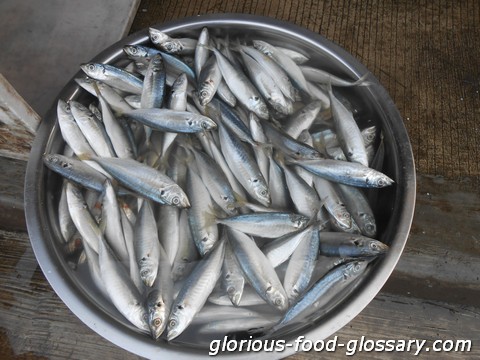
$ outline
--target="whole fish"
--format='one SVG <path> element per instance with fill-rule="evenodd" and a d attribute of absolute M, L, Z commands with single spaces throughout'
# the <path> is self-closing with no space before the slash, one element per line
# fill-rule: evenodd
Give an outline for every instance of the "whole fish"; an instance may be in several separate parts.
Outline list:
<path fill-rule="evenodd" d="M 185 133 L 192 133 L 215 129 L 217 125 L 214 121 L 207 117 L 190 113 L 186 111 L 177 111 L 175 110 L 154 108 L 152 109 L 136 109 L 125 113 L 125 116 L 140 122 L 154 129 L 163 131 Z"/>
<path fill-rule="evenodd" d="M 140 106 L 145 109 L 162 107 L 164 99 L 166 82 L 166 72 L 162 56 L 159 54 L 155 54 L 149 63 L 144 79 L 141 96 L 141 101 Z"/>
<path fill-rule="evenodd" d="M 96 162 L 112 175 L 121 184 L 139 194 L 147 198 L 162 204 L 172 205 L 184 208 L 190 206 L 188 199 L 183 190 L 166 175 L 156 170 L 133 159 L 103 158 L 96 157 L 92 159 Z"/>
<path fill-rule="evenodd" d="M 378 171 L 360 164 L 350 162 L 327 159 L 321 159 L 319 160 L 305 160 L 299 161 L 289 160 L 291 163 L 295 163 L 311 172 L 328 180 L 352 186 L 372 188 L 380 188 L 388 186 L 394 183 L 394 181 L 384 174 Z"/>
<path fill-rule="evenodd" d="M 57 114 L 58 122 L 62 136 L 65 141 L 74 152 L 79 158 L 95 156 L 96 154 L 81 131 L 72 114 L 70 105 L 64 101 L 60 99 L 57 104 Z"/>
<path fill-rule="evenodd" d="M 330 85 L 329 92 L 331 105 L 331 109 L 334 121 L 336 131 L 340 140 L 340 144 L 346 156 L 350 161 L 358 163 L 365 166 L 368 166 L 368 157 L 361 132 L 352 114 L 335 96 Z"/>
<path fill-rule="evenodd" d="M 174 295 L 173 290 L 173 282 L 171 272 L 170 262 L 161 245 L 157 275 L 156 279 L 148 293 L 146 301 L 146 304 L 148 312 L 148 323 L 152 337 L 152 338 L 157 339 L 161 336 L 167 326 Z"/>
<path fill-rule="evenodd" d="M 160 258 L 160 251 L 161 246 L 159 241 L 154 213 L 149 201 L 144 200 L 138 214 L 137 220 L 134 227 L 134 245 L 137 262 L 140 272 L 140 277 L 147 287 L 151 287 L 153 284 L 157 276 Z"/>
<path fill-rule="evenodd" d="M 345 185 L 339 185 L 346 207 L 359 227 L 362 234 L 368 237 L 375 238 L 377 231 L 375 217 L 372 209 L 365 194 L 360 189 Z"/>
<path fill-rule="evenodd" d="M 249 110 L 255 113 L 259 117 L 263 119 L 269 119 L 269 114 L 268 109 L 260 94 L 243 72 L 233 66 L 230 62 L 220 51 L 215 48 L 211 48 L 216 57 L 218 65 L 228 86 L 237 99 Z"/>
<path fill-rule="evenodd" d="M 225 255 L 222 270 L 222 275 L 221 277 L 222 285 L 234 306 L 239 306 L 243 292 L 244 287 L 245 283 L 245 279 L 241 269 L 239 265 L 235 255 L 229 242 L 227 242 L 225 251 Z"/>
<path fill-rule="evenodd" d="M 252 197 L 263 205 L 268 206 L 270 205 L 271 201 L 269 190 L 265 180 L 254 158 L 244 143 L 243 143 L 227 129 L 222 126 L 219 131 L 220 135 L 220 141 L 222 152 L 224 153 L 226 162 L 234 175 L 243 187 Z"/>
<path fill-rule="evenodd" d="M 228 229 L 227 232 L 233 251 L 244 274 L 249 283 L 266 302 L 281 311 L 285 311 L 288 307 L 288 300 L 282 285 L 273 267 L 269 261 L 258 247 L 255 242 L 251 237 L 233 229 Z"/>
<path fill-rule="evenodd" d="M 169 342 L 179 336 L 188 326 L 192 321 L 195 315 L 199 312 L 206 302 L 220 276 L 223 262 L 225 246 L 225 241 L 219 241 L 213 250 L 203 258 L 204 259 L 197 264 L 190 275 L 186 279 L 184 284 L 173 304 L 171 313 L 169 317 L 167 329 L 167 338 Z"/>
<path fill-rule="evenodd" d="M 298 245 L 292 254 L 287 267 L 283 283 L 285 291 L 289 300 L 290 304 L 294 303 L 298 297 L 302 295 L 309 285 L 315 268 L 320 239 L 318 227 L 314 226 L 311 226 L 312 230 L 308 232 L 310 236 L 308 236 L 301 242 Z"/>
<path fill-rule="evenodd" d="M 218 240 L 219 235 L 217 226 L 211 219 L 213 215 L 211 213 L 213 206 L 212 200 L 208 192 L 199 175 L 190 168 L 187 174 L 187 192 L 191 201 L 191 208 L 189 211 L 189 223 L 193 238 L 199 252 L 203 256 L 210 251 Z"/>
<path fill-rule="evenodd" d="M 120 313 L 129 321 L 142 331 L 150 331 L 147 322 L 147 314 L 140 294 L 130 278 L 125 268 L 118 262 L 103 238 L 99 243 L 99 265 L 101 277 L 105 288 L 113 304 Z"/>
<path fill-rule="evenodd" d="M 106 64 L 91 63 L 80 64 L 81 69 L 90 77 L 103 82 L 119 90 L 135 94 L 141 94 L 143 85 L 141 79 L 130 73 L 124 70 L 114 66 Z"/>
<path fill-rule="evenodd" d="M 355 235 L 339 232 L 322 232 L 321 237 L 320 254 L 327 256 L 354 257 L 364 257 L 377 256 L 385 253 L 389 250 L 389 246 L 377 240 L 360 235 Z"/>
<path fill-rule="evenodd" d="M 232 229 L 246 233 L 254 236 L 258 236 L 266 238 L 276 238 L 305 227 L 308 222 L 309 218 L 302 215 L 285 212 L 268 212 L 266 213 L 256 213 L 244 214 L 215 220 L 217 223 L 225 225 Z"/>
<path fill-rule="evenodd" d="M 336 267 L 329 272 L 312 286 L 297 302 L 290 307 L 283 317 L 270 331 L 270 333 L 276 332 L 295 321 L 302 321 L 306 314 L 310 314 L 318 310 L 318 302 L 325 298 L 329 297 L 340 289 L 343 288 L 360 276 L 365 270 L 368 264 L 368 261 L 353 261 Z"/>

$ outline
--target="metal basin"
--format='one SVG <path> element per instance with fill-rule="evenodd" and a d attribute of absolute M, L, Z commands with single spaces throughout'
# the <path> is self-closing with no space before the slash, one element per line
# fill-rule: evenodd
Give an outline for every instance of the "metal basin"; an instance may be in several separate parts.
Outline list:
<path fill-rule="evenodd" d="M 207 341 L 193 336 L 181 343 L 156 342 L 133 328 L 93 287 L 88 275 L 70 267 L 61 251 L 59 227 L 56 221 L 58 198 L 61 187 L 61 178 L 44 168 L 41 154 L 61 152 L 65 146 L 56 121 L 56 101 L 39 128 L 27 168 L 25 191 L 25 207 L 29 236 L 37 259 L 47 279 L 64 303 L 91 329 L 115 344 L 138 355 L 150 358 L 166 357 L 185 358 L 192 356 L 208 356 Z M 389 95 L 370 73 L 371 86 L 345 89 L 340 92 L 351 104 L 360 123 L 379 126 L 384 138 L 385 158 L 380 170 L 396 181 L 394 185 L 377 191 L 374 207 L 378 225 L 378 239 L 388 244 L 390 249 L 387 255 L 374 261 L 363 276 L 351 287 L 336 296 L 328 307 L 300 326 L 294 328 L 286 335 L 285 340 L 291 342 L 301 334 L 312 340 L 325 339 L 344 326 L 366 307 L 386 282 L 400 257 L 408 237 L 414 210 L 415 196 L 415 172 L 411 147 L 402 119 Z M 261 38 L 272 43 L 303 52 L 311 57 L 311 64 L 330 71 L 340 76 L 355 79 L 367 73 L 367 69 L 343 49 L 317 34 L 291 24 L 264 17 L 234 14 L 223 14 L 194 17 L 155 26 L 173 36 L 197 36 L 203 27 L 208 27 L 213 35 L 224 36 L 228 33 L 231 38 L 239 37 L 247 39 Z M 142 44 L 148 42 L 148 30 L 146 29 L 115 43 L 91 61 L 105 63 L 118 63 L 125 59 L 121 48 L 127 44 Z M 81 100 L 87 95 L 72 79 L 57 97 L 65 100 Z M 258 352 L 256 356 L 267 358 L 275 358 L 293 353 L 293 347 L 279 354 L 272 352 Z M 233 358 L 249 357 L 248 353 L 223 353 L 222 356 Z M 84 75 L 80 71 L 75 77 Z"/>

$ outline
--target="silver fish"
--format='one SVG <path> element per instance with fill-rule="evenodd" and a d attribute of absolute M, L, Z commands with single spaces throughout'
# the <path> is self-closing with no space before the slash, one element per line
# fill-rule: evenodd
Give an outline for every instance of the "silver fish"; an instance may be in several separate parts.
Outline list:
<path fill-rule="evenodd" d="M 105 181 L 105 193 L 102 204 L 102 220 L 105 224 L 105 237 L 109 246 L 120 261 L 128 266 L 129 262 L 129 258 L 121 220 L 121 210 L 117 200 L 116 193 L 110 181 Z"/>
<path fill-rule="evenodd" d="M 116 118 L 106 100 L 100 92 L 99 88 L 98 88 L 95 83 L 94 87 L 101 106 L 102 120 L 105 127 L 106 132 L 113 147 L 115 153 L 118 157 L 123 158 L 133 158 L 134 152 L 133 148 L 124 127 L 120 123 Z"/>
<path fill-rule="evenodd" d="M 279 323 L 274 326 L 270 331 L 270 334 L 281 329 L 298 319 L 297 321 L 302 321 L 305 315 L 318 311 L 319 307 L 318 303 L 324 298 L 328 298 L 332 296 L 332 293 L 336 293 L 339 289 L 343 288 L 360 276 L 365 270 L 368 264 L 368 261 L 353 261 L 336 267 L 311 287 L 304 296 L 295 303 L 285 314 Z"/>
<path fill-rule="evenodd" d="M 374 214 L 365 194 L 359 189 L 354 187 L 343 185 L 339 185 L 346 206 L 355 221 L 359 227 L 362 234 L 368 237 L 374 238 L 376 235 L 376 223 Z"/>
<path fill-rule="evenodd" d="M 118 262 L 105 241 L 102 238 L 99 244 L 99 267 L 104 286 L 113 304 L 120 313 L 129 321 L 142 331 L 150 331 L 147 322 L 147 314 L 140 294 L 130 278 L 125 268 Z"/>
<path fill-rule="evenodd" d="M 214 48 L 211 48 L 217 59 L 217 63 L 228 86 L 238 100 L 248 109 L 253 112 L 262 119 L 269 119 L 269 114 L 268 109 L 260 94 L 243 72 L 233 66 L 225 56 L 218 50 Z"/>
<path fill-rule="evenodd" d="M 336 221 L 342 229 L 350 229 L 352 226 L 352 218 L 350 213 L 347 209 L 342 199 L 338 188 L 332 183 L 330 181 L 317 176 L 313 178 L 316 191 L 322 200 L 325 207 L 329 213 Z"/>
<path fill-rule="evenodd" d="M 266 302 L 281 311 L 285 311 L 288 307 L 288 301 L 282 285 L 273 267 L 251 237 L 233 229 L 227 230 L 229 240 L 232 246 L 233 251 L 244 274 L 249 283 Z"/>
<path fill-rule="evenodd" d="M 99 156 L 106 157 L 112 157 L 114 154 L 107 138 L 105 129 L 104 129 L 102 124 L 96 118 L 89 109 L 80 103 L 72 100 L 69 103 L 73 117 L 90 145 Z"/>
<path fill-rule="evenodd" d="M 380 188 L 391 185 L 395 182 L 384 174 L 380 172 L 357 163 L 327 159 L 323 159 L 319 160 L 313 160 L 293 161 L 297 164 L 311 172 L 326 179 L 343 184 L 361 187 L 374 188 Z"/>
<path fill-rule="evenodd" d="M 150 39 L 155 46 L 166 52 L 170 54 L 181 55 L 185 55 L 194 54 L 197 44 L 197 40 L 188 38 L 171 38 L 169 35 L 154 28 L 149 28 Z"/>
<path fill-rule="evenodd" d="M 212 200 L 208 192 L 199 175 L 190 168 L 187 174 L 187 191 L 192 205 L 189 211 L 189 222 L 194 241 L 200 254 L 203 256 L 210 251 L 218 240 L 218 228 L 216 224 L 210 220 L 213 215 L 211 213 L 213 206 Z"/>
<path fill-rule="evenodd" d="M 82 161 L 59 154 L 43 154 L 43 163 L 50 169 L 58 173 L 67 179 L 89 189 L 101 192 L 104 188 L 104 183 L 107 177 Z"/>
<path fill-rule="evenodd" d="M 319 113 L 322 108 L 322 102 L 317 100 L 311 102 L 291 116 L 285 124 L 284 129 L 287 134 L 296 139 L 298 138 L 302 131 L 307 130 L 310 128 Z"/>
<path fill-rule="evenodd" d="M 102 233 L 95 220 L 89 212 L 85 199 L 80 188 L 70 182 L 67 183 L 66 192 L 68 207 L 72 220 L 84 241 L 86 241 L 94 251 L 98 253 L 99 246 L 99 242 L 102 241 L 103 237 Z"/>
<path fill-rule="evenodd" d="M 216 219 L 217 223 L 225 225 L 231 228 L 254 236 L 258 236 L 266 238 L 276 238 L 305 227 L 309 219 L 302 215 L 285 212 L 269 212 L 265 213 L 256 213 L 244 214 L 221 219 Z"/>
<path fill-rule="evenodd" d="M 300 68 L 305 77 L 309 80 L 315 82 L 327 85 L 330 84 L 333 86 L 341 87 L 364 86 L 368 86 L 371 84 L 365 80 L 367 79 L 368 73 L 364 75 L 357 80 L 353 81 L 345 80 L 326 71 L 316 68 L 310 66 L 302 65 Z"/>
<path fill-rule="evenodd" d="M 140 277 L 147 287 L 151 287 L 156 279 L 158 271 L 160 255 L 160 244 L 157 231 L 156 223 L 152 207 L 149 201 L 144 200 L 138 214 L 134 229 L 134 237 L 135 253 L 140 273 Z"/>
<path fill-rule="evenodd" d="M 243 143 L 227 129 L 222 126 L 219 131 L 220 135 L 220 142 L 222 151 L 225 155 L 225 159 L 229 167 L 237 179 L 243 187 L 252 197 L 263 205 L 268 206 L 270 205 L 271 201 L 269 190 L 264 178 L 255 160 L 244 143 Z"/>
<path fill-rule="evenodd" d="M 167 109 L 136 109 L 124 114 L 126 116 L 140 122 L 157 130 L 184 133 L 192 133 L 215 129 L 217 125 L 213 120 L 207 117 L 190 113 L 186 111 L 179 111 Z"/>
<path fill-rule="evenodd" d="M 284 280 L 284 288 L 290 303 L 293 304 L 299 296 L 301 296 L 307 288 L 310 282 L 315 266 L 320 240 L 318 228 L 315 226 L 311 226 L 312 230 L 308 231 L 309 235 L 303 241 L 298 244 L 289 261 Z"/>
<path fill-rule="evenodd" d="M 331 104 L 331 108 L 336 131 L 340 141 L 340 144 L 346 156 L 350 161 L 358 163 L 365 166 L 368 166 L 368 159 L 362 135 L 360 130 L 351 112 L 335 97 L 330 86 L 329 93 Z"/>
<path fill-rule="evenodd" d="M 245 279 L 242 272 L 231 246 L 229 242 L 227 242 L 226 246 L 221 278 L 223 287 L 226 291 L 231 301 L 234 306 L 239 306 L 241 299 L 245 283 Z"/>
<path fill-rule="evenodd" d="M 260 40 L 253 40 L 253 45 L 254 47 L 273 59 L 282 67 L 289 76 L 295 86 L 299 88 L 303 92 L 308 95 L 309 91 L 305 77 L 301 71 L 298 65 L 288 56 L 279 50 L 274 46 L 264 41 Z"/>
<path fill-rule="evenodd" d="M 173 301 L 173 281 L 171 275 L 170 263 L 166 253 L 160 245 L 160 252 L 158 269 L 156 279 L 148 293 L 146 302 L 148 313 L 148 322 L 152 338 L 157 339 L 159 338 L 167 327 L 168 319 Z"/>
<path fill-rule="evenodd" d="M 64 101 L 60 99 L 57 104 L 57 116 L 60 129 L 62 136 L 68 145 L 72 148 L 74 152 L 79 158 L 86 157 L 90 157 L 96 155 L 95 151 L 92 148 L 83 134 L 76 122 L 71 112 L 70 106 Z"/>
<path fill-rule="evenodd" d="M 188 326 L 192 321 L 195 315 L 199 312 L 206 302 L 216 283 L 220 276 L 223 262 L 225 246 L 225 241 L 220 241 L 210 253 L 206 255 L 202 261 L 198 263 L 192 272 L 187 278 L 172 306 L 172 310 L 168 321 L 167 336 L 168 342 L 179 336 Z"/>
<path fill-rule="evenodd" d="M 188 210 L 182 210 L 179 219 L 179 242 L 177 251 L 172 268 L 172 277 L 175 282 L 182 279 L 189 274 L 196 261 L 197 261 L 199 256 L 188 221 Z"/>
<path fill-rule="evenodd" d="M 377 240 L 360 235 L 355 235 L 339 232 L 322 232 L 321 237 L 320 254 L 327 256 L 354 257 L 364 257 L 377 256 L 385 253 L 389 250 L 389 246 Z"/>
<path fill-rule="evenodd" d="M 155 54 L 152 58 L 148 66 L 143 83 L 140 107 L 146 109 L 151 108 L 158 108 L 162 107 L 165 93 L 166 79 L 166 72 L 162 56 L 159 54 Z"/>
<path fill-rule="evenodd" d="M 189 207 L 190 204 L 186 195 L 183 190 L 166 175 L 150 167 L 132 159 L 104 158 L 97 157 L 92 159 L 99 164 L 123 185 L 147 198 L 160 203 L 182 207 Z"/>
<path fill-rule="evenodd" d="M 202 70 L 198 76 L 198 82 L 197 89 L 200 102 L 203 106 L 210 102 L 216 93 L 220 83 L 222 79 L 222 74 L 217 64 L 215 56 L 211 56 L 207 61 L 202 68 Z"/>
<path fill-rule="evenodd" d="M 142 90 L 142 80 L 130 73 L 124 70 L 114 66 L 106 64 L 92 63 L 80 64 L 81 69 L 90 77 L 103 82 L 119 90 L 135 94 L 141 94 Z"/>

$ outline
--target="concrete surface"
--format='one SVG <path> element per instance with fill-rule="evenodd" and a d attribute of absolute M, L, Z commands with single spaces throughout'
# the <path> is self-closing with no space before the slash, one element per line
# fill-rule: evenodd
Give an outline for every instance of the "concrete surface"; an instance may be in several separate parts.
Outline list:
<path fill-rule="evenodd" d="M 0 58 L 0 71 L 37 113 L 43 116 L 67 81 L 78 71 L 80 63 L 88 61 L 105 48 L 124 37 L 128 32 L 141 0 L 76 0 L 1 0 L 0 5 L 0 46 L 2 50 Z"/>

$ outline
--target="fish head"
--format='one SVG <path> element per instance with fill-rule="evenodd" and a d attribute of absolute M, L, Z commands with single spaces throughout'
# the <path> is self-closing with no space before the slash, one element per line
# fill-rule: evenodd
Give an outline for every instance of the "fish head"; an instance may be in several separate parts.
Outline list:
<path fill-rule="evenodd" d="M 216 122 L 209 118 L 204 116 L 202 116 L 199 121 L 200 121 L 200 125 L 202 129 L 206 131 L 213 130 L 217 128 L 217 126 Z"/>
<path fill-rule="evenodd" d="M 368 237 L 372 238 L 376 236 L 376 223 L 374 217 L 373 218 L 370 214 L 362 213 L 359 215 L 362 220 L 362 226 L 361 224 L 362 229 L 361 229 L 363 234 Z"/>
<path fill-rule="evenodd" d="M 228 296 L 234 306 L 239 306 L 242 295 L 242 291 L 239 291 L 235 286 L 231 285 L 226 289 L 227 291 Z"/>
<path fill-rule="evenodd" d="M 269 303 L 273 305 L 274 307 L 283 312 L 287 310 L 289 305 L 287 297 L 283 289 L 277 288 L 272 285 L 273 284 L 268 284 L 266 292 L 266 296 L 269 301 Z"/>
<path fill-rule="evenodd" d="M 265 180 L 263 178 L 257 177 L 259 178 L 253 178 L 251 181 L 252 187 L 258 201 L 263 205 L 269 207 L 271 203 L 271 199 L 270 192 L 267 185 L 266 184 Z"/>
<path fill-rule="evenodd" d="M 305 216 L 297 214 L 290 214 L 290 220 L 293 226 L 297 229 L 301 229 L 305 227 L 308 223 L 309 222 L 309 218 Z"/>
<path fill-rule="evenodd" d="M 273 57 L 273 53 L 269 44 L 263 41 L 259 40 L 254 40 L 252 41 L 254 48 L 255 48 L 260 51 L 266 55 L 270 57 Z"/>
<path fill-rule="evenodd" d="M 164 68 L 164 64 L 162 56 L 159 54 L 157 54 L 153 56 L 150 62 L 151 66 L 153 67 L 153 71 L 158 72 L 163 70 Z"/>
<path fill-rule="evenodd" d="M 71 112 L 71 110 L 69 104 L 65 101 L 61 99 L 59 99 L 57 105 L 57 113 L 64 115 L 72 113 Z"/>
<path fill-rule="evenodd" d="M 172 90 L 171 91 L 172 95 L 176 92 L 175 90 L 179 89 L 180 91 L 181 92 L 186 91 L 188 84 L 188 79 L 186 73 L 181 73 L 176 79 L 173 84 L 172 86 Z"/>
<path fill-rule="evenodd" d="M 151 287 L 153 284 L 157 276 L 158 270 L 158 264 L 151 258 L 145 256 L 145 257 L 141 258 L 139 262 L 140 273 L 140 277 L 146 286 Z"/>
<path fill-rule="evenodd" d="M 57 154 L 44 154 L 43 156 L 43 160 L 46 165 L 51 168 L 60 168 L 64 169 L 64 171 L 71 169 L 73 165 L 71 161 L 68 161 L 68 158 L 65 157 Z"/>
<path fill-rule="evenodd" d="M 149 28 L 149 32 L 150 40 L 151 40 L 153 44 L 158 45 L 163 43 L 171 39 L 167 34 L 159 30 L 153 28 Z"/>
<path fill-rule="evenodd" d="M 364 260 L 360 260 L 356 261 L 353 261 L 346 264 L 343 272 L 344 278 L 345 280 L 354 278 L 361 274 L 364 271 L 368 264 L 368 261 Z"/>
<path fill-rule="evenodd" d="M 167 305 L 162 298 L 158 296 L 158 292 L 154 291 L 151 295 L 155 294 L 155 296 L 149 296 L 148 305 L 148 323 L 152 337 L 155 339 L 159 338 L 167 327 L 168 315 L 169 310 Z"/>
<path fill-rule="evenodd" d="M 135 45 L 127 45 L 123 47 L 123 50 L 127 55 L 128 56 L 132 58 L 143 58 L 148 57 L 148 55 L 147 51 L 143 47 Z"/>
<path fill-rule="evenodd" d="M 260 96 L 254 95 L 248 99 L 248 109 L 252 110 L 256 115 L 262 119 L 269 119 L 270 114 L 269 113 L 268 108 L 263 100 Z"/>
<path fill-rule="evenodd" d="M 189 307 L 184 304 L 185 303 L 175 304 L 174 306 L 168 320 L 167 329 L 167 340 L 170 341 L 177 337 L 184 331 L 191 321 L 193 314 L 190 315 Z"/>
<path fill-rule="evenodd" d="M 179 41 L 174 39 L 170 39 L 168 40 L 163 42 L 159 44 L 160 48 L 166 52 L 170 54 L 179 54 L 184 48 L 183 44 Z"/>
<path fill-rule="evenodd" d="M 172 185 L 159 189 L 159 195 L 164 203 L 178 207 L 182 208 L 186 208 L 190 207 L 190 203 L 187 196 L 180 187 L 176 184 L 172 184 Z"/>
<path fill-rule="evenodd" d="M 380 172 L 376 171 L 372 169 L 367 169 L 369 170 L 367 174 L 366 182 L 369 186 L 379 188 L 381 188 L 392 185 L 394 181 L 386 175 Z"/>
<path fill-rule="evenodd" d="M 198 92 L 198 96 L 200 103 L 202 106 L 206 106 L 213 96 L 214 86 L 213 82 L 211 80 L 207 79 L 200 86 L 200 88 Z"/>
<path fill-rule="evenodd" d="M 378 255 L 383 254 L 387 252 L 389 248 L 388 245 L 385 244 L 377 240 L 372 239 L 367 241 L 366 246 L 369 255 Z"/>
<path fill-rule="evenodd" d="M 363 131 L 362 129 L 362 134 L 364 141 L 367 145 L 373 143 L 376 137 L 376 126 L 371 126 L 367 128 L 366 127 Z"/>
<path fill-rule="evenodd" d="M 102 64 L 94 63 L 85 63 L 80 65 L 81 69 L 90 77 L 100 80 L 103 79 L 105 68 Z"/>

